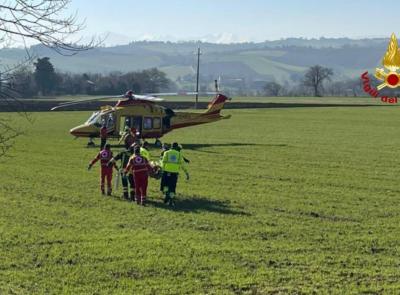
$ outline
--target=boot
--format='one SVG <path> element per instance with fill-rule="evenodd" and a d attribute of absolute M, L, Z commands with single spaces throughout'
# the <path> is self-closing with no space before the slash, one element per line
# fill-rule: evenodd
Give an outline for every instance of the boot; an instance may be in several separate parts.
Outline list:
<path fill-rule="evenodd" d="M 107 192 L 107 195 L 110 196 L 112 195 L 112 190 L 109 188 Z"/>
<path fill-rule="evenodd" d="M 170 194 L 169 190 L 167 186 L 164 186 L 162 192 L 164 195 L 165 193 L 164 202 L 165 204 L 168 203 L 168 202 L 170 198 Z"/>
<path fill-rule="evenodd" d="M 174 207 L 175 207 L 175 194 L 171 192 L 170 195 L 168 203 L 169 206 Z"/>
<path fill-rule="evenodd" d="M 102 195 L 105 195 L 105 191 L 103 187 L 101 190 Z"/>
<path fill-rule="evenodd" d="M 135 191 L 131 191 L 130 194 L 130 198 L 132 202 L 135 202 Z"/>
<path fill-rule="evenodd" d="M 166 204 L 170 201 L 170 197 L 168 192 L 166 192 L 165 195 L 164 199 L 164 203 Z"/>
<path fill-rule="evenodd" d="M 125 200 L 129 200 L 129 196 L 128 192 L 124 191 L 123 193 L 123 197 Z"/>
<path fill-rule="evenodd" d="M 141 199 L 141 205 L 144 206 L 145 206 L 146 196 L 143 196 Z"/>
<path fill-rule="evenodd" d="M 175 207 L 176 205 L 174 199 L 170 199 L 168 203 L 169 206 L 171 207 Z"/>

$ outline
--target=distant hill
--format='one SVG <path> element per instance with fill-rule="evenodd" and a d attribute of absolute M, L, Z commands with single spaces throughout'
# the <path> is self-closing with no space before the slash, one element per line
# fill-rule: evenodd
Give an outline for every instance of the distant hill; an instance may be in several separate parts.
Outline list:
<path fill-rule="evenodd" d="M 199 45 L 202 51 L 201 64 L 201 77 L 210 81 L 220 76 L 227 81 L 270 81 L 274 80 L 283 84 L 299 80 L 308 67 L 317 64 L 333 68 L 337 79 L 357 76 L 366 69 L 370 70 L 380 65 L 381 59 L 385 52 L 389 39 L 380 38 L 355 40 L 346 38 L 334 39 L 323 38 L 317 39 L 311 39 L 291 38 L 282 40 L 257 43 L 220 44 L 189 42 L 174 43 L 170 42 L 157 42 L 141 41 L 119 46 L 98 48 L 69 57 L 61 56 L 42 46 L 35 46 L 30 49 L 39 57 L 48 56 L 58 71 L 78 73 L 90 72 L 95 73 L 124 72 L 132 71 L 155 67 L 166 72 L 171 79 L 183 84 L 192 82 L 195 72 L 196 58 L 195 53 Z M 0 62 L 4 65 L 12 65 L 25 56 L 25 49 L 0 49 Z"/>

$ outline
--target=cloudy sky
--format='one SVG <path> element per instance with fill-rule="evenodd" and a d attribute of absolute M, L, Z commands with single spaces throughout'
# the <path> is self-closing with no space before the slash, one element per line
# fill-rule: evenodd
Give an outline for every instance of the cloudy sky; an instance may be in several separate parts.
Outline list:
<path fill-rule="evenodd" d="M 308 0 L 281 0 L 277 1 L 261 0 L 151 0 L 144 1 L 130 0 L 98 0 L 94 1 L 82 0 L 72 0 L 70 10 L 78 12 L 79 19 L 86 19 L 86 26 L 85 35 L 110 33 L 108 43 L 126 43 L 132 40 L 198 40 L 218 42 L 222 43 L 235 42 L 274 40 L 290 37 L 318 38 L 322 36 L 327 37 L 349 37 L 353 38 L 376 37 L 389 37 L 392 32 L 400 33 L 400 1 L 389 0 L 383 1 L 359 0 L 332 0 L 328 1 Z"/>

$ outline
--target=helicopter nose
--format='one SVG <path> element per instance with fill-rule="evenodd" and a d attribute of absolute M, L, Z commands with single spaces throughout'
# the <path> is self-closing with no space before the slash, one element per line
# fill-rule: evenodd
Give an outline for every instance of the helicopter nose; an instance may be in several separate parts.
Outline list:
<path fill-rule="evenodd" d="M 72 128 L 70 131 L 70 134 L 74 136 L 79 136 L 77 135 L 81 132 L 79 132 L 80 128 L 78 127 L 74 127 L 76 128 Z"/>
<path fill-rule="evenodd" d="M 77 137 L 90 137 L 96 134 L 96 131 L 92 126 L 88 125 L 82 125 L 75 127 L 70 130 L 70 134 Z"/>

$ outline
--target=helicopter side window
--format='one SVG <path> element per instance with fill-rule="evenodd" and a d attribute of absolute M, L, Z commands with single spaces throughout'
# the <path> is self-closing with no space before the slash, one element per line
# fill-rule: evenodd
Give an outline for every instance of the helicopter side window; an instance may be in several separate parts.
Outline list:
<path fill-rule="evenodd" d="M 160 129 L 161 127 L 161 119 L 157 117 L 156 117 L 154 118 L 153 119 L 153 129 Z"/>
<path fill-rule="evenodd" d="M 153 129 L 153 119 L 150 117 L 144 117 L 143 126 L 144 129 L 146 130 Z"/>

